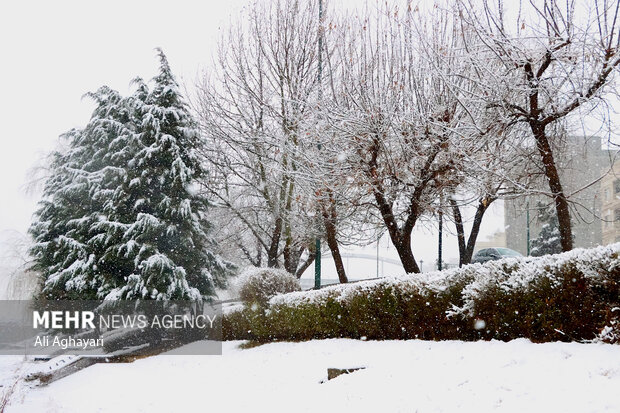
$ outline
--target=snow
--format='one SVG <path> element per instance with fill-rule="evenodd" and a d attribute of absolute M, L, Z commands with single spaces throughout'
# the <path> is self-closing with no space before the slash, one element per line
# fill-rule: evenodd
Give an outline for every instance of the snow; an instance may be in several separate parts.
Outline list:
<path fill-rule="evenodd" d="M 467 313 L 472 310 L 476 297 L 488 288 L 489 284 L 496 284 L 506 290 L 524 288 L 541 277 L 550 277 L 552 282 L 561 282 L 560 271 L 551 271 L 572 262 L 588 279 L 604 283 L 606 275 L 600 270 L 617 270 L 620 266 L 620 242 L 610 245 L 587 249 L 575 249 L 566 253 L 536 257 L 507 258 L 482 264 L 472 264 L 459 268 L 415 274 L 407 274 L 327 287 L 319 290 L 296 292 L 274 296 L 269 302 L 272 305 L 296 306 L 311 303 L 321 304 L 332 298 L 338 301 L 345 302 L 355 296 L 382 286 L 420 293 L 431 291 L 442 291 L 458 281 L 467 281 L 462 293 L 464 301 L 463 308 L 455 307 L 450 315 Z"/>
<path fill-rule="evenodd" d="M 251 300 L 266 301 L 277 294 L 284 292 L 297 291 L 301 289 L 299 281 L 295 276 L 284 270 L 275 268 L 268 268 L 246 267 L 237 278 L 231 281 L 231 288 L 237 291 L 242 300 Z"/>
<path fill-rule="evenodd" d="M 24 364 L 24 356 L 8 356 L 4 355 L 0 357 L 0 412 L 3 412 L 3 408 L 9 400 L 9 395 L 17 386 L 19 377 L 23 374 L 25 362 Z"/>
<path fill-rule="evenodd" d="M 620 410 L 620 346 L 601 344 L 556 343 L 534 344 L 524 339 L 506 343 L 494 341 L 488 342 L 366 341 L 335 339 L 295 343 L 274 343 L 243 350 L 238 348 L 240 342 L 224 342 L 223 356 L 156 356 L 125 364 L 98 364 L 40 388 L 21 387 L 11 398 L 5 413 L 46 412 L 158 412 L 207 410 L 241 412 L 300 412 L 367 411 L 390 412 L 406 411 L 439 412 L 533 411 L 542 412 L 616 412 Z M 325 382 L 328 368 L 355 368 L 366 368 Z M 15 358 L 1 357 L 0 361 L 10 369 L 15 367 Z"/>

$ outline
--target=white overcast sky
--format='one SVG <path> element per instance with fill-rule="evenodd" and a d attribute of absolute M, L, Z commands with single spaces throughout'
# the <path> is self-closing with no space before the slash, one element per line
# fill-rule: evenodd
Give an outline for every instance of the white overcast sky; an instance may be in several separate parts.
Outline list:
<path fill-rule="evenodd" d="M 25 195 L 24 189 L 29 169 L 58 142 L 58 136 L 71 128 L 85 126 L 94 106 L 80 96 L 105 84 L 125 94 L 129 92 L 129 81 L 137 75 L 150 80 L 159 65 L 153 48 L 162 47 L 178 77 L 189 82 L 195 78 L 200 68 L 209 62 L 221 26 L 225 26 L 231 13 L 237 13 L 246 0 L 204 1 L 100 1 L 49 1 L 4 1 L 0 3 L 0 77 L 2 84 L 0 103 L 1 146 L 0 155 L 0 232 L 11 230 L 23 232 L 28 228 L 38 195 Z"/>
<path fill-rule="evenodd" d="M 105 84 L 125 94 L 130 90 L 129 81 L 138 75 L 148 80 L 154 75 L 158 64 L 153 48 L 162 47 L 177 77 L 190 86 L 200 71 L 209 64 L 220 32 L 249 0 L 195 1 L 186 0 L 168 1 L 124 1 L 110 0 L 103 2 L 79 1 L 12 1 L 0 2 L 0 78 L 2 85 L 0 106 L 0 240 L 15 232 L 25 234 L 40 194 L 26 194 L 25 189 L 29 172 L 58 141 L 58 135 L 72 128 L 85 126 L 94 106 L 80 96 Z M 429 234 L 414 240 L 414 249 L 418 257 L 430 262 L 436 258 L 434 245 Z M 501 210 L 496 210 L 485 225 L 487 235 L 501 225 Z M 456 257 L 456 242 L 448 241 L 446 253 L 447 257 Z M 388 255 L 396 257 L 392 248 Z M 343 0 L 350 4 L 355 0 Z"/>

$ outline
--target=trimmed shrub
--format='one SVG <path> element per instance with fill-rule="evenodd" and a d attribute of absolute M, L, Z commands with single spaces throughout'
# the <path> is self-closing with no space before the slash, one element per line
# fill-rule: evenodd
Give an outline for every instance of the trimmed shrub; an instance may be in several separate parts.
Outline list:
<path fill-rule="evenodd" d="M 249 268 L 240 275 L 238 282 L 240 299 L 247 305 L 257 304 L 261 306 L 266 305 L 270 298 L 278 294 L 289 293 L 301 290 L 299 282 L 296 277 L 286 271 L 272 268 Z"/>
<path fill-rule="evenodd" d="M 247 339 L 263 341 L 345 337 L 375 339 L 396 339 L 465 340 L 488 339 L 509 340 L 524 337 L 536 342 L 555 341 L 580 341 L 599 340 L 609 342 L 620 342 L 620 244 L 536 258 L 513 258 L 438 272 L 409 275 L 335 286 L 313 291 L 297 292 L 275 296 L 266 305 L 249 308 L 224 316 L 225 339 Z"/>
<path fill-rule="evenodd" d="M 600 341 L 612 344 L 620 344 L 620 307 L 615 307 L 607 311 L 607 321 L 605 327 L 602 329 L 597 338 Z"/>

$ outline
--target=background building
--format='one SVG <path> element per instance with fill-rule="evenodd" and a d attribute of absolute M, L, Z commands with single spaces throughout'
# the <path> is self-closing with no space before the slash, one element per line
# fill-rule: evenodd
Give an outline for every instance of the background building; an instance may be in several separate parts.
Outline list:
<path fill-rule="evenodd" d="M 556 160 L 564 190 L 571 202 L 571 212 L 575 247 L 591 247 L 616 240 L 615 226 L 604 227 L 605 222 L 601 220 L 602 213 L 612 219 L 620 219 L 620 200 L 614 196 L 620 194 L 620 181 L 614 189 L 615 173 L 608 174 L 602 181 L 597 182 L 601 175 L 608 172 L 616 151 L 604 150 L 599 137 L 573 137 L 568 138 L 562 146 L 556 150 Z M 553 202 L 551 197 L 533 194 L 504 202 L 504 210 L 506 233 L 506 246 L 527 255 L 528 221 L 529 217 L 529 240 L 538 237 L 541 225 L 537 221 L 537 204 L 540 200 L 547 205 Z M 537 189 L 549 193 L 549 188 L 542 176 L 533 192 Z M 606 188 L 608 192 L 608 201 L 604 201 Z M 607 232 L 604 240 L 603 230 Z M 619 215 L 612 215 L 617 211 Z"/>
<path fill-rule="evenodd" d="M 601 201 L 601 214 L 602 244 L 607 244 L 616 242 L 620 242 L 620 163 L 615 163 L 612 170 L 602 178 L 600 185 L 599 198 Z"/>

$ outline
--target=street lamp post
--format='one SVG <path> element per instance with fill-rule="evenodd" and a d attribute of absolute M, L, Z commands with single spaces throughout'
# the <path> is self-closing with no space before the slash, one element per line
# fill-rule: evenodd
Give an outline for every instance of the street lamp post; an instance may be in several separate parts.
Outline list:
<path fill-rule="evenodd" d="M 376 277 L 379 278 L 379 258 L 380 250 L 379 252 L 380 245 L 380 241 L 381 237 L 379 235 L 377 239 L 376 258 Z"/>
<path fill-rule="evenodd" d="M 322 96 L 322 89 L 321 85 L 322 75 L 322 54 L 323 32 L 322 22 L 323 12 L 323 5 L 322 0 L 319 0 L 319 25 L 318 48 L 318 71 L 317 75 L 319 99 L 319 102 Z M 320 237 L 317 236 L 315 243 L 315 277 L 314 288 L 318 290 L 321 286 L 321 242 Z M 321 149 L 320 140 L 317 144 L 317 149 Z"/>
<path fill-rule="evenodd" d="M 442 269 L 442 244 L 443 222 L 443 212 L 440 208 L 438 215 L 439 221 L 438 233 L 439 231 L 438 244 L 438 262 L 437 266 L 439 271 L 443 270 Z"/>

